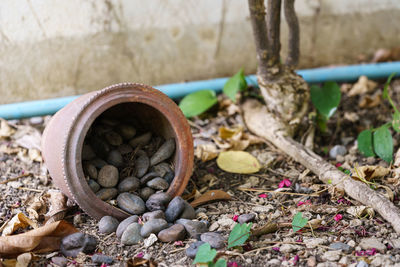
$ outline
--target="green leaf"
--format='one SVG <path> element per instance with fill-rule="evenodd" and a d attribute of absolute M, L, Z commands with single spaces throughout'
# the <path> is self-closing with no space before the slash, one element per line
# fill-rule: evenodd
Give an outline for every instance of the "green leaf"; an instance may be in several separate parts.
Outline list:
<path fill-rule="evenodd" d="M 327 118 L 325 116 L 318 112 L 316 121 L 317 123 L 318 128 L 319 128 L 322 133 L 325 133 L 327 129 Z"/>
<path fill-rule="evenodd" d="M 236 102 L 236 95 L 239 90 L 242 91 L 246 89 L 247 87 L 247 83 L 244 75 L 243 68 L 241 68 L 238 72 L 227 81 L 224 86 L 223 91 L 233 102 Z"/>
<path fill-rule="evenodd" d="M 397 111 L 395 111 L 393 115 L 392 125 L 393 129 L 397 132 L 400 132 L 400 113 Z"/>
<path fill-rule="evenodd" d="M 214 267 L 226 267 L 227 265 L 227 261 L 223 258 L 221 258 L 217 260 L 218 261 L 210 266 Z"/>
<path fill-rule="evenodd" d="M 302 217 L 302 212 L 298 212 L 293 218 L 292 223 L 292 228 L 294 232 L 296 232 L 303 228 L 308 222 L 308 219 Z"/>
<path fill-rule="evenodd" d="M 234 228 L 232 230 L 229 236 L 228 241 L 228 249 L 232 247 L 243 245 L 249 237 L 250 235 L 250 231 L 252 224 L 253 223 L 248 223 L 250 224 L 236 224 Z"/>
<path fill-rule="evenodd" d="M 211 90 L 202 90 L 190 94 L 185 96 L 181 101 L 179 105 L 183 113 L 186 117 L 192 117 L 200 114 L 204 112 L 217 103 L 217 98 L 215 92 Z"/>
<path fill-rule="evenodd" d="M 311 99 L 313 104 L 320 113 L 328 119 L 333 115 L 337 108 L 340 102 L 341 97 L 341 93 L 340 88 L 336 82 L 325 82 L 322 88 L 318 86 L 314 85 L 310 87 Z"/>
<path fill-rule="evenodd" d="M 392 73 L 388 78 L 384 86 L 384 87 L 383 91 L 382 96 L 383 99 L 387 99 L 389 97 L 388 90 L 388 86 L 389 86 L 392 79 L 396 74 L 397 73 Z"/>
<path fill-rule="evenodd" d="M 392 161 L 393 153 L 393 142 L 392 137 L 387 125 L 384 125 L 379 128 L 373 133 L 373 144 L 374 150 L 379 157 L 389 163 Z"/>
<path fill-rule="evenodd" d="M 210 245 L 209 243 L 205 243 L 199 247 L 194 260 L 193 263 L 193 264 L 200 263 L 208 263 L 213 261 L 217 253 L 218 252 L 214 249 L 211 249 Z"/>
<path fill-rule="evenodd" d="M 367 157 L 371 157 L 376 156 L 375 152 L 374 152 L 372 139 L 373 139 L 372 131 L 370 130 L 364 130 L 359 134 L 357 139 L 358 149 L 363 155 Z"/>

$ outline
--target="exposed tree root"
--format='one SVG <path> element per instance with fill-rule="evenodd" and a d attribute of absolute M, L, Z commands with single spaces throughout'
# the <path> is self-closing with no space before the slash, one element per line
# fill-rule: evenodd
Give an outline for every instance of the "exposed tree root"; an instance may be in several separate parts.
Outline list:
<path fill-rule="evenodd" d="M 325 183 L 329 183 L 343 189 L 349 196 L 367 206 L 371 207 L 381 215 L 386 220 L 391 223 L 395 231 L 400 234 L 400 209 L 395 206 L 392 202 L 381 194 L 373 190 L 366 184 L 351 178 L 336 168 L 309 149 L 287 136 L 286 130 L 278 127 L 283 123 L 276 120 L 268 111 L 266 107 L 255 99 L 249 99 L 242 105 L 243 115 L 246 124 L 250 131 L 267 140 L 320 177 L 318 178 Z"/>

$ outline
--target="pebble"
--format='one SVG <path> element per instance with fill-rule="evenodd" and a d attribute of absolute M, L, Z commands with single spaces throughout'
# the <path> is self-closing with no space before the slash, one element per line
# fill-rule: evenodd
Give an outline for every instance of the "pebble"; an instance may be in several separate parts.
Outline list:
<path fill-rule="evenodd" d="M 307 260 L 307 266 L 310 267 L 315 267 L 317 264 L 316 258 L 314 256 L 310 256 Z"/>
<path fill-rule="evenodd" d="M 163 179 L 169 183 L 167 184 L 171 184 L 175 177 L 175 173 L 172 171 L 170 171 L 166 173 L 163 178 L 165 178 Z"/>
<path fill-rule="evenodd" d="M 185 202 L 185 206 L 183 211 L 181 215 L 180 214 L 180 218 L 185 219 L 195 219 L 196 217 L 196 213 L 193 207 L 186 201 Z"/>
<path fill-rule="evenodd" d="M 143 238 L 140 234 L 140 233 L 142 226 L 141 224 L 135 223 L 131 223 L 126 229 L 123 233 L 121 237 L 121 243 L 127 245 L 131 245 L 136 244 L 143 240 Z"/>
<path fill-rule="evenodd" d="M 42 124 L 44 121 L 43 117 L 37 116 L 33 117 L 32 116 L 29 120 L 30 124 L 36 125 L 38 124 Z"/>
<path fill-rule="evenodd" d="M 101 219 L 98 223 L 99 231 L 100 233 L 109 234 L 115 231 L 116 231 L 117 228 L 119 224 L 119 221 L 115 218 L 111 216 L 105 216 L 101 218 Z"/>
<path fill-rule="evenodd" d="M 248 214 L 243 214 L 238 217 L 238 223 L 240 223 L 241 224 L 250 222 L 254 220 L 256 216 L 256 214 L 252 213 Z"/>
<path fill-rule="evenodd" d="M 314 248 L 320 245 L 322 245 L 326 243 L 327 241 L 325 239 L 319 238 L 312 238 L 308 239 L 305 239 L 303 242 L 305 243 L 307 248 Z"/>
<path fill-rule="evenodd" d="M 326 251 L 322 256 L 322 257 L 324 260 L 333 261 L 338 261 L 340 258 L 342 252 L 339 250 L 334 250 L 330 251 Z"/>
<path fill-rule="evenodd" d="M 160 192 L 162 193 L 157 193 L 150 196 L 146 202 L 146 206 L 149 211 L 159 210 L 163 210 L 164 211 L 171 198 L 170 197 L 167 193 Z"/>
<path fill-rule="evenodd" d="M 284 244 L 280 246 L 280 252 L 283 253 L 289 253 L 294 251 L 301 250 L 301 247 L 296 245 L 288 244 Z"/>
<path fill-rule="evenodd" d="M 119 177 L 118 169 L 114 166 L 110 165 L 106 165 L 100 169 L 98 176 L 98 182 L 101 186 L 106 187 L 113 187 L 117 185 Z"/>
<path fill-rule="evenodd" d="M 153 233 L 151 233 L 148 238 L 144 239 L 144 245 L 146 248 L 151 246 L 158 240 L 157 236 Z"/>
<path fill-rule="evenodd" d="M 93 164 L 89 163 L 85 163 L 84 166 L 85 173 L 91 178 L 95 180 L 97 179 L 98 173 L 97 169 L 96 168 Z"/>
<path fill-rule="evenodd" d="M 136 134 L 136 129 L 132 126 L 125 124 L 121 124 L 117 126 L 117 132 L 121 135 L 123 139 L 128 140 L 132 139 Z"/>
<path fill-rule="evenodd" d="M 123 210 L 132 214 L 140 214 L 144 213 L 146 209 L 144 201 L 138 196 L 134 195 L 130 193 L 125 192 L 118 195 L 117 200 L 118 207 L 119 207 Z"/>
<path fill-rule="evenodd" d="M 95 167 L 100 169 L 106 165 L 107 165 L 107 162 L 99 158 L 96 158 L 92 160 L 91 159 L 90 164 L 93 164 Z"/>
<path fill-rule="evenodd" d="M 205 243 L 206 242 L 201 241 L 197 241 L 195 242 L 190 244 L 190 245 L 186 250 L 186 255 L 190 258 L 194 259 L 198 250 L 199 247 Z"/>
<path fill-rule="evenodd" d="M 350 253 L 353 249 L 353 247 L 352 247 L 347 244 L 340 242 L 334 242 L 336 243 L 332 243 L 329 247 L 331 248 L 329 249 L 337 250 L 341 250 L 346 253 Z"/>
<path fill-rule="evenodd" d="M 82 160 L 90 160 L 95 158 L 96 156 L 96 155 L 91 146 L 86 144 L 84 144 L 82 150 Z"/>
<path fill-rule="evenodd" d="M 357 267 L 368 267 L 369 266 L 368 263 L 362 260 L 358 262 L 356 266 Z"/>
<path fill-rule="evenodd" d="M 168 182 L 163 179 L 163 178 L 158 177 L 151 180 L 146 183 L 147 186 L 156 190 L 163 190 L 168 189 L 169 185 Z"/>
<path fill-rule="evenodd" d="M 207 227 L 205 223 L 198 221 L 194 221 L 186 219 L 180 219 L 175 222 L 178 224 L 182 224 L 185 228 L 185 229 L 190 236 L 190 237 L 194 238 L 198 238 L 202 233 L 207 232 Z"/>
<path fill-rule="evenodd" d="M 140 179 L 141 184 L 145 184 L 154 178 L 159 177 L 158 173 L 154 172 L 149 172 Z"/>
<path fill-rule="evenodd" d="M 69 257 L 74 257 L 74 258 L 79 254 L 77 253 L 82 252 L 88 254 L 93 253 L 96 248 L 97 244 L 97 243 L 96 239 L 92 236 L 79 232 L 72 234 L 65 237 L 61 240 L 60 249 L 61 252 L 64 256 Z"/>
<path fill-rule="evenodd" d="M 165 215 L 167 222 L 174 222 L 181 214 L 184 211 L 185 207 L 185 201 L 179 196 L 175 196 L 170 202 L 165 212 Z"/>
<path fill-rule="evenodd" d="M 275 266 L 279 267 L 277 266 L 282 266 L 282 261 L 278 259 L 272 259 L 268 261 L 266 265 L 267 266 L 275 267 Z"/>
<path fill-rule="evenodd" d="M 173 138 L 167 139 L 164 143 L 151 158 L 150 161 L 150 165 L 153 166 L 167 159 L 174 153 L 175 149 L 175 139 Z"/>
<path fill-rule="evenodd" d="M 400 239 L 391 239 L 390 241 L 389 239 L 389 243 L 393 248 L 397 249 L 400 249 Z"/>
<path fill-rule="evenodd" d="M 116 230 L 116 236 L 120 239 L 123 233 L 129 225 L 133 223 L 137 223 L 139 218 L 136 214 L 125 219 L 120 223 L 119 224 Z"/>
<path fill-rule="evenodd" d="M 94 151 L 95 151 L 96 155 L 102 158 L 105 158 L 108 154 L 110 152 L 110 148 L 108 144 L 98 137 L 94 137 L 90 139 L 90 144 Z"/>
<path fill-rule="evenodd" d="M 135 146 L 141 145 L 143 146 L 148 144 L 150 142 L 152 135 L 152 133 L 151 132 L 147 132 L 130 140 L 129 143 L 132 147 L 137 147 Z"/>
<path fill-rule="evenodd" d="M 335 145 L 335 146 L 331 148 L 329 152 L 329 156 L 333 159 L 337 159 L 336 158 L 338 155 L 343 156 L 347 153 L 347 150 L 345 146 L 341 145 Z"/>
<path fill-rule="evenodd" d="M 158 235 L 159 240 L 163 242 L 171 242 L 184 239 L 186 234 L 186 231 L 183 225 L 179 224 L 175 224 L 170 227 L 159 232 Z"/>
<path fill-rule="evenodd" d="M 210 244 L 211 247 L 216 249 L 220 249 L 224 247 L 225 245 L 225 240 L 220 234 L 213 232 L 207 232 L 200 235 L 200 240 Z"/>
<path fill-rule="evenodd" d="M 122 167 L 124 165 L 124 161 L 122 156 L 120 152 L 117 150 L 111 150 L 107 157 L 107 162 L 112 165 L 116 167 Z"/>
<path fill-rule="evenodd" d="M 99 191 L 101 187 L 97 182 L 92 179 L 89 179 L 88 182 L 88 184 L 92 191 L 95 193 Z"/>
<path fill-rule="evenodd" d="M 149 197 L 155 193 L 155 190 L 151 188 L 147 187 L 146 187 L 139 189 L 139 196 L 145 201 L 147 201 Z"/>
<path fill-rule="evenodd" d="M 106 201 L 112 199 L 116 197 L 118 193 L 118 190 L 115 188 L 104 188 L 100 190 L 96 193 L 96 195 L 97 197 L 104 201 Z"/>
<path fill-rule="evenodd" d="M 118 151 L 122 154 L 120 155 L 125 155 L 132 152 L 133 150 L 133 148 L 128 144 L 123 143 L 123 145 L 122 143 L 119 147 L 118 145 Z"/>
<path fill-rule="evenodd" d="M 57 257 L 52 257 L 51 261 L 53 261 L 51 262 L 57 266 L 63 267 L 67 266 L 68 262 L 68 259 L 64 258 L 66 257 L 59 256 L 55 256 Z"/>
<path fill-rule="evenodd" d="M 154 219 L 166 219 L 165 216 L 164 212 L 161 210 L 155 210 L 157 211 L 147 212 L 142 215 L 142 217 L 145 222 Z"/>
<path fill-rule="evenodd" d="M 142 237 L 146 237 L 150 236 L 151 233 L 157 234 L 162 230 L 167 228 L 168 226 L 168 224 L 166 220 L 162 219 L 153 219 L 148 221 L 143 225 L 143 226 L 140 233 Z"/>
<path fill-rule="evenodd" d="M 113 263 L 113 259 L 110 257 L 106 255 L 102 254 L 95 254 L 93 255 L 92 255 L 91 259 L 93 263 L 100 264 L 104 263 L 107 264 L 111 264 Z"/>
<path fill-rule="evenodd" d="M 136 173 L 137 177 L 139 177 L 139 178 L 146 174 L 148 169 L 150 165 L 150 160 L 145 151 L 140 150 L 137 152 L 137 156 L 138 156 L 135 161 Z"/>
<path fill-rule="evenodd" d="M 138 178 L 134 177 L 127 177 L 118 184 L 118 190 L 119 192 L 123 192 L 136 191 L 140 186 L 140 181 Z"/>
<path fill-rule="evenodd" d="M 152 167 L 152 169 L 156 174 L 157 172 L 158 176 L 163 177 L 169 172 L 173 172 L 172 171 L 168 163 L 162 162 L 164 163 L 160 163 Z"/>
<path fill-rule="evenodd" d="M 382 253 L 384 253 L 386 250 L 387 249 L 385 245 L 380 241 L 376 238 L 372 237 L 373 238 L 366 238 L 362 239 L 360 243 L 359 244 L 360 247 L 365 250 L 375 248 Z"/>
<path fill-rule="evenodd" d="M 118 146 L 122 144 L 123 142 L 122 136 L 117 133 L 113 131 L 108 131 L 110 132 L 105 133 L 105 138 L 110 145 L 114 146 Z"/>

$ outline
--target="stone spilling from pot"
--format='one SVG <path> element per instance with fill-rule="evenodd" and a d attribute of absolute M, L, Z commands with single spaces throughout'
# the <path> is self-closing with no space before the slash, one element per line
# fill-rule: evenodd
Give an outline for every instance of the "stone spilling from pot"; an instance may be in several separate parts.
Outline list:
<path fill-rule="evenodd" d="M 174 178 L 175 174 L 171 163 L 171 159 L 175 151 L 175 138 L 166 139 L 132 122 L 121 121 L 99 118 L 93 124 L 89 130 L 84 142 L 82 153 L 82 164 L 85 176 L 89 186 L 99 199 L 118 206 L 119 208 L 132 215 L 141 215 L 146 211 L 147 201 L 153 197 L 156 193 L 166 191 Z M 147 209 L 151 211 L 155 209 L 152 205 L 152 199 Z"/>

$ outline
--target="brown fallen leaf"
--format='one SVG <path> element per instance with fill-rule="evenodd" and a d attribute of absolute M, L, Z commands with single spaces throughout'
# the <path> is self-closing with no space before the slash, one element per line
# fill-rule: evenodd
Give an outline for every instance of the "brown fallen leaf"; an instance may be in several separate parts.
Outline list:
<path fill-rule="evenodd" d="M 142 258 L 134 257 L 135 258 L 128 260 L 126 263 L 125 261 L 123 267 L 137 267 L 141 266 L 148 267 L 157 267 L 158 265 L 155 261 Z"/>
<path fill-rule="evenodd" d="M 377 93 L 371 96 L 369 95 L 365 95 L 360 99 L 359 103 L 359 107 L 362 108 L 373 108 L 377 106 L 381 103 L 382 99 L 381 98 L 381 94 L 382 93 L 378 92 Z"/>
<path fill-rule="evenodd" d="M 196 207 L 204 204 L 210 202 L 220 200 L 230 200 L 231 198 L 231 196 L 227 193 L 221 190 L 211 190 L 201 195 L 201 196 L 190 203 L 192 207 Z"/>
<path fill-rule="evenodd" d="M 0 257 L 11 258 L 9 257 L 14 257 L 22 253 L 28 252 L 39 253 L 50 252 L 58 250 L 61 242 L 62 238 L 73 233 L 78 232 L 78 230 L 66 221 L 59 221 L 54 223 L 48 224 L 38 228 L 21 234 L 10 236 L 0 237 Z"/>
<path fill-rule="evenodd" d="M 400 47 L 394 47 L 390 49 L 379 49 L 376 51 L 372 60 L 372 62 L 379 62 L 396 61 L 400 60 Z"/>
<path fill-rule="evenodd" d="M 389 170 L 391 169 L 380 166 L 368 165 L 367 166 L 363 166 L 356 168 L 358 169 L 353 172 L 357 174 L 361 177 L 360 178 L 364 178 L 365 180 L 369 181 L 375 178 L 380 178 L 386 176 L 391 171 Z M 359 178 L 359 177 L 352 177 L 355 178 Z"/>
<path fill-rule="evenodd" d="M 194 153 L 196 157 L 200 159 L 204 162 L 211 160 L 217 157 L 220 151 L 218 150 L 216 145 L 210 142 L 211 143 L 205 144 L 201 144 L 197 146 Z"/>
<path fill-rule="evenodd" d="M 357 82 L 356 82 L 348 93 L 348 96 L 352 96 L 365 94 L 371 92 L 377 87 L 377 83 L 368 79 L 366 76 L 360 76 Z"/>
<path fill-rule="evenodd" d="M 61 191 L 55 190 L 50 190 L 47 196 L 50 207 L 48 212 L 45 216 L 46 224 L 55 222 L 63 219 L 68 209 L 67 202 L 67 198 Z"/>
<path fill-rule="evenodd" d="M 33 257 L 32 253 L 31 253 L 27 252 L 29 253 L 24 253 L 18 256 L 17 258 L 17 262 L 15 266 L 16 267 L 28 267 L 33 258 Z"/>
<path fill-rule="evenodd" d="M 15 232 L 16 230 L 20 229 L 24 229 L 30 226 L 34 228 L 38 228 L 37 224 L 35 223 L 27 217 L 21 212 L 19 212 L 3 227 L 2 236 L 8 236 Z"/>

